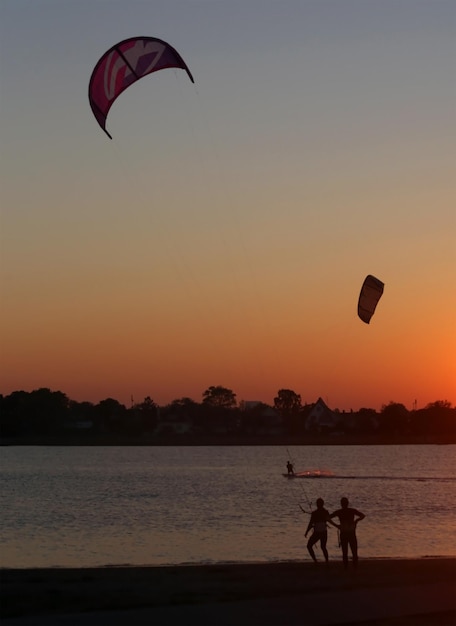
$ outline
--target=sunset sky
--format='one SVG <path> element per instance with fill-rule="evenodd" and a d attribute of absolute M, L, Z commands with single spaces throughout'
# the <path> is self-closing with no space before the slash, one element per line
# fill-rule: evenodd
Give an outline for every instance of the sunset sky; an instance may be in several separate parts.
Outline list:
<path fill-rule="evenodd" d="M 0 141 L 1 267 L 0 394 L 43 387 L 65 392 L 72 400 L 98 402 L 110 396 L 129 406 L 149 396 L 160 406 L 185 395 L 199 402 L 210 385 L 228 386 L 240 400 L 261 400 L 271 405 L 280 388 L 293 389 L 308 404 L 322 397 L 332 409 L 380 408 L 392 401 L 419 408 L 438 400 L 456 401 L 456 4 L 452 0 L 57 0 L 0 0 Z M 184 71 L 167 69 L 144 78 L 120 95 L 106 120 L 112 141 L 99 128 L 86 97 L 90 75 L 99 57 L 115 43 L 140 34 L 167 40 L 182 55 L 195 79 L 193 85 Z M 385 282 L 384 293 L 369 326 L 357 317 L 357 299 L 367 273 Z"/>

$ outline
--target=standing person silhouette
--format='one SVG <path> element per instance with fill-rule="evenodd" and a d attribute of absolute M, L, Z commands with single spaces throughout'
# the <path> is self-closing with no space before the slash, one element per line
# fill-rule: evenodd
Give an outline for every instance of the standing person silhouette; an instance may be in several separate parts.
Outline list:
<path fill-rule="evenodd" d="M 356 529 L 357 523 L 365 518 L 366 515 L 356 509 L 348 507 L 350 501 L 345 497 L 341 497 L 341 508 L 333 512 L 329 517 L 331 519 L 335 517 L 339 517 L 339 525 L 336 524 L 340 531 L 340 543 L 342 550 L 344 568 L 348 569 L 348 546 L 350 546 L 354 568 L 356 569 L 358 564 L 358 546 L 356 534 Z"/>
<path fill-rule="evenodd" d="M 330 520 L 329 513 L 324 507 L 324 501 L 322 498 L 318 498 L 316 502 L 317 506 L 316 510 L 312 512 L 308 526 L 305 533 L 305 538 L 313 527 L 313 532 L 307 543 L 307 549 L 312 559 L 316 564 L 317 561 L 313 547 L 319 540 L 321 549 L 325 559 L 326 563 L 328 563 L 328 552 L 326 547 L 327 541 L 327 524 Z M 332 521 L 331 524 L 335 525 Z"/>
<path fill-rule="evenodd" d="M 294 468 L 293 464 L 289 461 L 287 461 L 287 469 L 288 475 L 294 475 Z"/>

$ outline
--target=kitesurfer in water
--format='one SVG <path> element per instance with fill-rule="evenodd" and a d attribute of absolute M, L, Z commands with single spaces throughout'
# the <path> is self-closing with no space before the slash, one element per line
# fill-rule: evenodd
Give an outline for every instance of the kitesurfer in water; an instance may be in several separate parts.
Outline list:
<path fill-rule="evenodd" d="M 287 461 L 286 468 L 287 466 L 287 471 L 289 475 L 293 475 L 294 473 L 294 468 L 293 464 L 289 461 Z"/>
<path fill-rule="evenodd" d="M 330 514 L 330 519 L 337 517 L 339 520 L 339 524 L 333 524 L 340 530 L 340 544 L 342 552 L 344 568 L 348 569 L 348 546 L 350 546 L 354 569 L 358 564 L 358 546 L 356 534 L 356 527 L 359 521 L 365 519 L 365 514 L 353 508 L 349 507 L 349 502 L 346 497 L 342 497 L 340 502 L 342 507 Z"/>
<path fill-rule="evenodd" d="M 312 512 L 308 526 L 305 533 L 306 538 L 312 528 L 313 532 L 307 543 L 307 549 L 313 561 L 317 564 L 317 561 L 313 547 L 319 540 L 320 546 L 326 562 L 328 564 L 328 552 L 326 547 L 327 541 L 327 523 L 329 522 L 335 526 L 334 522 L 330 522 L 329 512 L 324 507 L 324 501 L 322 498 L 318 498 L 316 502 L 317 506 L 316 510 Z"/>

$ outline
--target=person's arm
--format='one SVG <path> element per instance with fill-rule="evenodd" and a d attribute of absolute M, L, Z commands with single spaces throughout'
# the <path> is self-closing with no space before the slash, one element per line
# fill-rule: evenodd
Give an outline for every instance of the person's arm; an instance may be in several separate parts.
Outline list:
<path fill-rule="evenodd" d="M 313 526 L 314 524 L 313 519 L 313 515 L 311 515 L 309 522 L 309 523 L 305 532 L 305 537 L 307 537 L 307 535 Z"/>
<path fill-rule="evenodd" d="M 332 521 L 332 518 L 337 517 L 337 511 L 329 515 L 328 522 L 333 526 L 339 529 L 340 529 L 340 524 L 336 524 L 336 523 Z"/>
<path fill-rule="evenodd" d="M 308 537 L 307 536 L 311 528 L 313 528 L 315 523 L 314 519 L 314 515 L 315 514 L 311 513 L 309 523 L 304 534 L 304 537 Z"/>
<path fill-rule="evenodd" d="M 355 510 L 355 514 L 357 517 L 356 521 L 355 519 L 355 524 L 357 524 L 357 523 L 365 518 L 365 514 L 357 510 Z"/>

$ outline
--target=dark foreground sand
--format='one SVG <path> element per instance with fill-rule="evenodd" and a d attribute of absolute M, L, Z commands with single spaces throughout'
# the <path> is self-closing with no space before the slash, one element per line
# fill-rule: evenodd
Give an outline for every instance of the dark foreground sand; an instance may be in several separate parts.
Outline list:
<path fill-rule="evenodd" d="M 305 562 L 262 564 L 229 564 L 194 566 L 148 567 L 116 567 L 76 569 L 1 570 L 1 626 L 116 626 L 120 625 L 227 626 L 284 626 L 313 624 L 406 625 L 456 625 L 456 558 L 425 558 L 417 560 L 361 560 L 357 571 L 344 571 L 339 560 L 328 565 Z"/>

